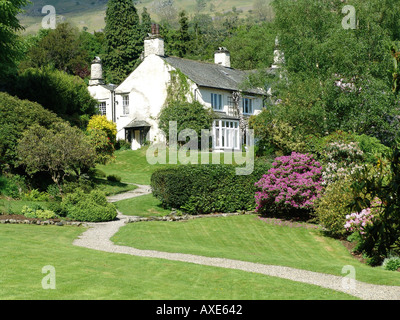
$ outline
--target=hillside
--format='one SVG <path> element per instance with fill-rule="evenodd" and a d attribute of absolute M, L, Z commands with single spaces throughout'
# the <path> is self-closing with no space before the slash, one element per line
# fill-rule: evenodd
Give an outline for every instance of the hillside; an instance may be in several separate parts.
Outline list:
<path fill-rule="evenodd" d="M 22 24 L 26 28 L 25 33 L 35 33 L 41 26 L 41 22 L 45 14 L 41 13 L 43 6 L 47 5 L 51 5 L 55 7 L 58 21 L 69 21 L 80 28 L 86 27 L 90 32 L 104 28 L 105 23 L 104 20 L 105 12 L 108 0 L 33 0 L 25 9 L 25 13 L 20 15 L 19 18 Z M 137 0 L 136 6 L 139 14 L 145 6 L 150 13 L 152 18 L 156 21 L 171 8 L 171 3 L 174 10 L 178 11 L 184 9 L 190 14 L 194 14 L 198 9 L 197 3 L 203 3 L 202 13 L 217 15 L 232 10 L 233 6 L 244 14 L 253 9 L 253 5 L 256 0 Z"/>

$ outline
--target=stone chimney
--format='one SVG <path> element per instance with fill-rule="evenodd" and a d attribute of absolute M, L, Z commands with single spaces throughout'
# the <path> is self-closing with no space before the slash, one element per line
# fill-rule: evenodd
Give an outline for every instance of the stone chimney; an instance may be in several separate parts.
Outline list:
<path fill-rule="evenodd" d="M 155 24 L 152 24 L 152 28 L 151 32 L 145 40 L 144 43 L 144 53 L 143 58 L 145 58 L 150 55 L 153 54 L 161 56 L 165 55 L 164 45 L 164 41 L 161 37 L 159 33 L 159 25 Z"/>
<path fill-rule="evenodd" d="M 217 64 L 230 68 L 231 66 L 230 56 L 230 52 L 225 48 L 223 47 L 221 47 L 215 52 L 214 57 L 215 64 Z"/>
<path fill-rule="evenodd" d="M 97 85 L 104 84 L 103 74 L 102 69 L 102 63 L 100 58 L 98 57 L 94 57 L 96 58 L 92 61 L 91 68 L 91 77 L 89 81 L 89 85 L 92 86 Z"/>

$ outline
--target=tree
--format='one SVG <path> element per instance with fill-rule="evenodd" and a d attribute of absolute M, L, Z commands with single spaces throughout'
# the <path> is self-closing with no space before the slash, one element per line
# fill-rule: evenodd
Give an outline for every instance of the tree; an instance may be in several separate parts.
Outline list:
<path fill-rule="evenodd" d="M 169 137 L 170 121 L 177 121 L 177 129 L 178 133 L 186 129 L 191 129 L 195 131 L 199 139 L 200 144 L 201 132 L 202 129 L 206 130 L 211 128 L 213 119 L 214 119 L 212 111 L 205 108 L 202 104 L 197 101 L 191 103 L 186 101 L 176 101 L 169 104 L 162 109 L 159 116 L 159 126 L 166 136 L 169 141 Z"/>
<path fill-rule="evenodd" d="M 37 44 L 31 47 L 26 56 L 26 58 L 21 64 L 20 69 L 32 68 L 39 68 L 50 65 L 59 70 L 64 71 L 72 75 L 79 75 L 82 79 L 89 75 L 89 55 L 87 51 L 83 49 L 81 36 L 77 29 L 68 23 L 59 23 L 55 30 L 50 30 L 44 37 L 39 40 Z"/>
<path fill-rule="evenodd" d="M 184 57 L 188 51 L 189 49 L 189 43 L 191 39 L 189 33 L 189 29 L 188 18 L 186 13 L 184 10 L 179 13 L 179 22 L 180 26 L 176 43 L 177 49 L 177 55 L 180 57 Z"/>
<path fill-rule="evenodd" d="M 31 175 L 40 172 L 48 172 L 62 194 L 62 185 L 65 177 L 73 173 L 79 175 L 84 172 L 86 172 L 95 165 L 96 154 L 93 147 L 83 132 L 76 128 L 71 126 L 64 121 L 53 126 L 52 130 L 38 125 L 34 125 L 24 132 L 22 138 L 18 144 L 17 151 L 21 164 L 26 168 L 26 172 Z"/>
<path fill-rule="evenodd" d="M 46 128 L 50 128 L 57 123 L 64 121 L 54 113 L 44 108 L 39 104 L 26 100 L 21 100 L 6 93 L 0 93 L 0 167 L 0 171 L 8 169 L 7 170 L 13 171 L 17 169 L 19 165 L 16 150 L 18 142 L 21 138 L 24 131 L 36 124 Z"/>
<path fill-rule="evenodd" d="M 15 69 L 17 59 L 21 56 L 23 49 L 19 38 L 17 32 L 23 29 L 16 15 L 22 11 L 21 8 L 27 4 L 27 0 L 12 0 L 6 1 L 2 0 L 0 3 L 0 77 L 4 77 L 5 74 Z"/>
<path fill-rule="evenodd" d="M 136 9 L 132 0 L 109 0 L 107 7 L 105 21 L 106 22 L 105 31 L 105 46 L 104 67 L 106 76 L 109 81 L 113 83 L 120 83 L 126 78 L 128 74 L 132 72 L 143 49 L 143 41 L 139 17 Z"/>
<path fill-rule="evenodd" d="M 142 12 L 141 19 L 141 27 L 142 37 L 145 38 L 146 38 L 151 31 L 152 22 L 150 14 L 148 12 L 146 7 L 144 7 Z"/>
<path fill-rule="evenodd" d="M 358 23 L 356 29 L 345 29 L 340 25 L 345 16 L 342 12 L 343 4 L 340 0 L 330 1 L 292 0 L 275 0 L 273 4 L 276 16 L 274 23 L 275 32 L 279 39 L 279 49 L 285 54 L 285 63 L 278 72 L 285 77 L 277 76 L 272 84 L 273 91 L 280 104 L 268 106 L 276 111 L 274 117 L 279 120 L 283 120 L 302 136 L 310 135 L 322 136 L 339 129 L 352 131 L 356 133 L 373 135 L 387 144 L 392 144 L 398 132 L 399 103 L 392 91 L 393 75 L 389 70 L 393 70 L 393 57 L 389 47 L 398 36 L 397 22 L 388 9 L 393 7 L 394 13 L 400 10 L 390 5 L 393 1 L 388 0 L 386 5 L 376 0 L 354 2 Z"/>
<path fill-rule="evenodd" d="M 90 117 L 96 113 L 97 101 L 91 97 L 89 92 L 85 83 L 80 77 L 69 75 L 64 72 L 47 67 L 39 69 L 27 69 L 18 76 L 9 80 L 7 91 L 11 94 L 17 96 L 22 99 L 26 99 L 37 102 L 47 109 L 53 111 L 58 115 L 74 124 L 85 127 Z"/>

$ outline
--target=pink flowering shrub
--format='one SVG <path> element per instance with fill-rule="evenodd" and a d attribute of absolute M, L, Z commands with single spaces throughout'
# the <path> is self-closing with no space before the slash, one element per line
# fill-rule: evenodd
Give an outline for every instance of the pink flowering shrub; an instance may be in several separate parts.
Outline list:
<path fill-rule="evenodd" d="M 284 156 L 276 158 L 272 165 L 274 166 L 254 185 L 262 189 L 255 193 L 256 206 L 256 212 L 265 212 L 270 210 L 293 209 L 311 209 L 315 200 L 319 197 L 323 187 L 322 170 L 320 163 L 313 159 L 310 154 L 303 154 L 294 152 L 289 156 Z"/>
<path fill-rule="evenodd" d="M 358 213 L 351 213 L 350 215 L 346 215 L 346 222 L 344 226 L 345 229 L 350 232 L 359 232 L 362 236 L 366 233 L 365 231 L 367 227 L 372 225 L 374 220 L 377 216 L 380 211 L 382 202 L 376 197 L 371 203 L 371 208 L 367 208 Z"/>

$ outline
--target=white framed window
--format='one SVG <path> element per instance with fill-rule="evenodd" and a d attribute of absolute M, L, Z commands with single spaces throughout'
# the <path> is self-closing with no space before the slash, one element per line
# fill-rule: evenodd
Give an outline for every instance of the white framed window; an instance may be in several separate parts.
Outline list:
<path fill-rule="evenodd" d="M 211 93 L 211 103 L 213 110 L 221 110 L 223 109 L 222 102 L 222 95 L 220 94 Z"/>
<path fill-rule="evenodd" d="M 106 114 L 106 102 L 104 101 L 105 102 L 100 102 L 98 106 L 99 111 L 100 115 L 105 116 Z"/>
<path fill-rule="evenodd" d="M 124 95 L 122 96 L 123 102 L 123 115 L 129 115 L 130 111 L 129 113 L 129 95 Z"/>
<path fill-rule="evenodd" d="M 242 104 L 243 110 L 242 108 L 243 114 L 253 114 L 253 99 L 249 98 L 243 98 L 242 100 Z"/>
<path fill-rule="evenodd" d="M 213 124 L 213 142 L 214 148 L 219 149 L 236 149 L 236 150 L 240 148 L 240 140 L 239 125 L 239 121 L 231 120 L 215 120 Z"/>

